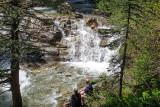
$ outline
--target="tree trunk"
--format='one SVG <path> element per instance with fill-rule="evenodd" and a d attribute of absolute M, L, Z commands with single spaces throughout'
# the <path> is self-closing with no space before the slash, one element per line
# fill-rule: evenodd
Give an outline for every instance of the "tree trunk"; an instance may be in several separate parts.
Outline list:
<path fill-rule="evenodd" d="M 130 17 L 130 11 L 131 7 L 130 0 L 129 0 L 128 4 L 129 2 L 128 6 L 128 10 L 127 21 L 127 27 L 125 39 L 124 46 L 124 50 L 123 57 L 122 61 L 123 61 L 121 66 L 120 79 L 120 84 L 119 93 L 119 97 L 122 98 L 122 94 L 123 82 L 122 84 L 123 80 L 124 70 L 126 61 L 127 47 L 127 43 L 129 31 Z"/>
<path fill-rule="evenodd" d="M 11 46 L 11 89 L 12 93 L 13 107 L 22 107 L 22 100 L 20 91 L 19 78 L 19 43 L 18 32 L 17 28 L 18 30 L 18 25 L 17 21 L 14 21 L 12 25 L 11 34 L 12 45 Z"/>
<path fill-rule="evenodd" d="M 22 101 L 20 89 L 19 80 L 19 55 L 20 57 L 19 50 L 19 38 L 18 36 L 19 32 L 18 28 L 19 24 L 19 18 L 18 20 L 19 15 L 18 14 L 16 18 L 13 18 L 13 22 L 11 28 L 11 82 L 10 80 L 11 84 L 12 97 L 13 103 L 13 107 L 22 107 Z M 14 6 L 18 6 L 18 0 L 16 0 L 11 4 Z"/>

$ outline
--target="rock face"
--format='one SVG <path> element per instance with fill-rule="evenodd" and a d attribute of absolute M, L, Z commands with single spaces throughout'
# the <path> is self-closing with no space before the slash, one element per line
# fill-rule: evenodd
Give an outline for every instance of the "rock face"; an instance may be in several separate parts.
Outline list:
<path fill-rule="evenodd" d="M 72 57 L 70 55 L 73 48 L 74 46 L 75 48 L 74 55 L 77 57 L 81 55 L 80 52 L 81 52 L 80 47 L 83 43 L 84 44 L 82 40 L 80 39 L 86 34 L 83 34 L 81 30 L 86 29 L 87 33 L 89 33 L 85 36 L 89 37 L 87 35 L 94 35 L 92 32 L 95 33 L 98 31 L 98 23 L 96 19 L 94 18 L 87 18 L 85 21 L 77 18 L 79 18 L 84 17 L 80 14 L 76 18 L 72 16 L 69 17 L 65 16 L 46 16 L 38 14 L 36 16 L 39 18 L 32 18 L 28 17 L 25 26 L 27 26 L 27 28 L 25 29 L 29 37 L 23 36 L 25 40 L 26 39 L 28 38 L 28 42 L 32 44 L 32 48 L 33 47 L 37 48 L 40 53 L 41 58 L 38 58 L 42 60 L 43 59 L 45 63 L 45 60 L 50 61 L 68 61 L 72 60 Z M 93 39 L 91 36 L 90 40 L 91 41 L 86 44 L 91 47 L 98 46 L 105 47 L 108 45 L 106 36 L 102 36 L 105 35 L 106 33 L 106 31 L 99 30 L 99 34 L 101 35 L 100 39 L 102 40 L 97 44 L 95 45 L 92 39 Z M 35 56 L 34 54 L 32 55 L 30 53 L 35 53 L 34 50 L 33 52 L 29 52 L 30 55 L 31 56 Z M 23 56 L 27 56 L 29 54 L 25 53 L 23 54 L 27 54 Z M 89 29 L 87 28 L 90 27 Z M 93 29 L 94 31 L 91 30 Z M 85 22 L 86 20 L 86 24 Z"/>
<path fill-rule="evenodd" d="M 97 31 L 98 23 L 96 19 L 94 18 L 89 18 L 87 19 L 86 20 L 86 25 L 91 27 L 94 31 Z"/>
<path fill-rule="evenodd" d="M 35 57 L 35 53 L 39 52 L 39 56 L 40 55 L 37 60 L 37 63 L 39 63 L 43 61 L 45 62 L 46 60 L 48 61 L 52 60 L 53 61 L 66 61 L 70 60 L 69 57 L 69 53 L 68 49 L 72 46 L 73 42 L 77 47 L 80 43 L 77 37 L 75 36 L 78 34 L 77 29 L 78 28 L 77 23 L 77 19 L 73 17 L 69 17 L 65 16 L 61 17 L 62 16 L 51 16 L 47 15 L 47 16 L 40 14 L 36 14 L 36 16 L 37 18 L 26 17 L 25 21 L 22 26 L 26 28 L 21 30 L 27 32 L 28 35 L 24 34 L 25 35 L 21 37 L 33 46 L 31 47 L 34 47 L 38 49 L 39 50 L 34 50 L 30 52 L 24 52 L 24 60 L 26 61 L 30 61 L 26 58 L 32 59 L 32 57 Z M 71 42 L 65 38 L 69 36 L 74 40 Z"/>
<path fill-rule="evenodd" d="M 27 29 L 22 29 L 22 31 L 24 31 L 28 34 L 21 34 L 23 35 L 22 38 L 24 40 L 31 45 L 31 47 L 37 48 L 37 50 L 31 50 L 23 53 L 24 58 L 24 61 L 30 61 L 30 63 L 35 63 L 32 65 L 37 65 L 35 64 L 36 62 L 38 66 L 39 64 L 37 63 L 40 63 L 53 60 L 58 61 L 64 61 L 67 59 L 67 55 L 68 55 L 66 50 L 64 49 L 64 52 L 58 51 L 63 49 L 60 48 L 66 48 L 68 47 L 64 46 L 60 46 L 57 44 L 64 40 L 62 40 L 63 35 L 61 30 L 53 23 L 56 18 L 56 16 L 47 16 L 39 14 L 36 14 L 37 18 L 26 17 L 24 22 L 22 23 L 22 27 L 24 27 Z M 66 24 L 70 25 L 70 21 L 68 20 L 66 20 Z M 67 27 L 68 31 L 70 31 L 69 27 Z M 67 35 L 67 30 L 66 33 Z M 64 45 L 66 45 L 65 43 Z"/>

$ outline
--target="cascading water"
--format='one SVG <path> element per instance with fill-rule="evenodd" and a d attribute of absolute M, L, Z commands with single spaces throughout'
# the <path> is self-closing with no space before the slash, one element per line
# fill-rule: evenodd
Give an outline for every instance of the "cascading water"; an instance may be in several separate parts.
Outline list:
<path fill-rule="evenodd" d="M 101 35 L 96 31 L 87 26 L 85 20 L 81 20 L 78 22 L 76 22 L 77 27 L 78 27 L 76 31 L 77 33 L 77 35 L 76 36 L 70 35 L 69 36 L 65 38 L 69 42 L 71 42 L 71 46 L 69 50 L 70 62 L 69 61 L 70 65 L 78 66 L 77 67 L 85 69 L 85 71 L 95 73 L 93 74 L 107 73 L 108 75 L 112 73 L 113 72 L 108 72 L 110 62 L 109 61 L 119 52 L 119 48 L 122 46 L 120 44 L 115 50 L 111 50 L 107 47 L 101 47 L 100 45 L 101 39 Z M 118 38 L 116 37 L 121 36 L 118 34 L 116 34 L 109 38 L 107 38 L 107 44 L 109 44 L 116 39 Z M 105 29 L 109 29 L 112 27 L 110 26 L 102 26 L 100 22 L 99 23 L 98 29 L 102 28 Z M 75 30 L 71 31 L 72 32 Z"/>
<path fill-rule="evenodd" d="M 108 72 L 109 70 L 110 60 L 118 54 L 121 46 L 121 42 L 119 45 L 116 49 L 112 50 L 105 46 L 106 47 L 102 47 L 101 48 L 100 43 L 103 37 L 96 31 L 87 26 L 85 20 L 81 19 L 82 20 L 78 21 L 75 23 L 77 27 L 76 31 L 75 31 L 72 29 L 71 28 L 71 32 L 77 32 L 76 36 L 72 35 L 72 33 L 67 37 L 64 38 L 67 40 L 71 43 L 69 51 L 70 60 L 69 62 L 71 66 L 73 65 L 83 69 L 88 72 L 92 72 L 95 74 L 103 73 L 112 74 L 112 72 Z M 90 0 L 65 0 L 68 2 L 76 9 L 76 12 L 85 13 L 91 13 L 94 11 L 95 7 L 94 1 Z M 113 37 L 107 37 L 107 44 L 109 44 L 115 40 L 119 38 L 121 38 L 120 34 L 115 34 L 111 36 Z M 98 24 L 98 29 L 109 29 L 114 28 L 113 26 L 109 26 L 103 25 L 102 24 L 100 21 Z M 90 14 L 84 14 L 83 13 L 84 17 L 88 16 L 100 18 L 98 15 L 98 17 Z M 107 19 L 103 19 L 101 20 L 105 20 Z"/>

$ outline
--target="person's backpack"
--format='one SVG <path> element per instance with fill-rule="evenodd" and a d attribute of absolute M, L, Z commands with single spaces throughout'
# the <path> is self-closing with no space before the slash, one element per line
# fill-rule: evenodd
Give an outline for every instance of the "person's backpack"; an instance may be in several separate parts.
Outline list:
<path fill-rule="evenodd" d="M 81 107 L 81 95 L 80 94 L 74 95 L 76 94 L 72 95 L 72 107 Z"/>
<path fill-rule="evenodd" d="M 87 95 L 92 95 L 93 91 L 93 89 L 92 85 L 88 85 L 85 90 L 84 90 Z"/>

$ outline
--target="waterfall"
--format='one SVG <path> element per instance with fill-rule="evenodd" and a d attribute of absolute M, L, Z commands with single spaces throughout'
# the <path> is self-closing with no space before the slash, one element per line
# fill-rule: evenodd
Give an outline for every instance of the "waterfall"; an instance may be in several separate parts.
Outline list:
<path fill-rule="evenodd" d="M 98 33 L 93 30 L 89 27 L 87 27 L 85 22 L 86 21 L 82 20 L 77 24 L 79 24 L 78 29 L 78 34 L 76 38 L 79 38 L 79 45 L 77 46 L 74 45 L 74 43 L 70 49 L 70 52 L 71 62 L 90 62 L 88 61 L 95 62 L 105 62 L 109 60 L 108 53 L 109 52 L 108 48 L 100 48 L 100 38 L 98 37 Z"/>
<path fill-rule="evenodd" d="M 108 75 L 112 73 L 111 72 L 109 73 L 108 71 L 110 63 L 110 60 L 118 53 L 121 46 L 122 45 L 117 46 L 119 47 L 113 50 L 109 49 L 109 47 L 102 47 L 100 46 L 101 38 L 102 38 L 100 34 L 96 31 L 94 31 L 91 27 L 87 26 L 86 25 L 86 21 L 82 19 L 82 20 L 79 21 L 75 23 L 77 26 L 77 31 L 76 29 L 77 34 L 75 35 L 71 35 L 72 33 L 67 37 L 64 38 L 67 40 L 71 43 L 69 51 L 70 62 L 67 62 L 73 65 L 84 69 L 88 72 L 98 73 L 102 73 L 107 72 Z M 107 39 L 107 43 L 109 44 L 120 36 L 119 34 L 114 34 L 116 35 L 112 35 L 112 37 L 108 37 Z M 110 29 L 113 27 L 111 26 L 107 26 L 103 25 L 99 22 L 98 30 L 99 29 Z M 73 29 L 71 32 L 75 32 Z"/>

